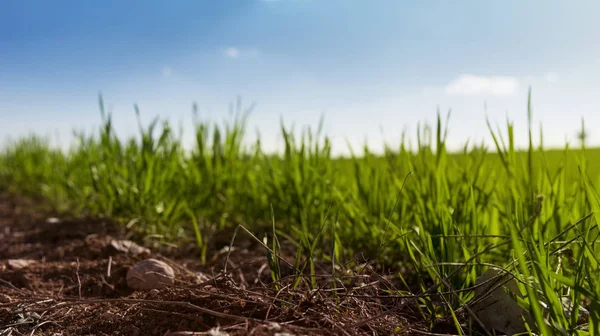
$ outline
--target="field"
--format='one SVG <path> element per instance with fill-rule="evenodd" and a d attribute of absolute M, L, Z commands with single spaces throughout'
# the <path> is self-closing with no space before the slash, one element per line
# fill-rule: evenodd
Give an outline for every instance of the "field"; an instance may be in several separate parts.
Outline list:
<path fill-rule="evenodd" d="M 497 145 L 493 148 L 467 144 L 460 154 L 446 151 L 446 130 L 452 122 L 440 117 L 429 134 L 420 128 L 418 150 L 410 150 L 406 143 L 387 146 L 385 155 L 374 155 L 366 147 L 350 158 L 334 158 L 328 138 L 317 129 L 297 133 L 282 124 L 285 151 L 279 156 L 262 152 L 260 140 L 250 145 L 244 141 L 247 114 L 240 105 L 232 120 L 220 126 L 196 119 L 194 150 L 185 152 L 177 132 L 166 122 L 156 121 L 140 128 L 139 137 L 123 141 L 114 133 L 111 118 L 100 106 L 103 121 L 96 134 L 78 134 L 78 144 L 67 153 L 50 147 L 45 139 L 33 136 L 8 143 L 0 156 L 0 222 L 1 234 L 0 313 L 0 336 L 33 333 L 163 335 L 170 331 L 224 332 L 230 334 L 272 335 L 278 332 L 302 335 L 424 335 L 441 334 L 490 335 L 494 332 L 470 309 L 478 277 L 488 269 L 505 269 L 517 278 L 522 297 L 513 297 L 529 314 L 528 332 L 545 335 L 600 335 L 599 213 L 600 148 L 545 149 L 530 137 L 529 149 L 516 150 L 512 124 L 489 130 Z M 149 255 L 110 251 L 110 239 L 130 239 L 151 249 L 152 257 L 170 261 L 176 270 L 178 284 L 151 291 L 131 291 L 124 282 L 127 268 Z M 9 259 L 34 259 L 36 263 L 22 268 L 6 265 Z M 569 310 L 566 301 L 580 303 Z"/>

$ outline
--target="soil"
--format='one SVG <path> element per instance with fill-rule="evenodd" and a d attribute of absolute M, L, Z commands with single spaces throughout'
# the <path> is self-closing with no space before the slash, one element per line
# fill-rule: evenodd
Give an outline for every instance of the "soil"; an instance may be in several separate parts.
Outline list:
<path fill-rule="evenodd" d="M 0 194 L 0 335 L 285 335 L 423 335 L 429 323 L 412 303 L 399 306 L 402 299 L 385 294 L 393 285 L 390 279 L 368 271 L 345 278 L 337 275 L 334 288 L 329 264 L 317 269 L 319 290 L 311 290 L 303 283 L 311 281 L 308 277 L 295 289 L 290 267 L 282 269 L 282 279 L 279 287 L 271 279 L 265 249 L 259 244 L 243 241 L 228 254 L 221 250 L 209 251 L 209 262 L 203 266 L 194 246 L 176 247 L 149 246 L 149 253 L 136 254 L 111 248 L 111 241 L 128 238 L 121 225 L 106 219 L 90 218 L 54 218 L 55 214 L 42 210 L 34 203 Z M 134 291 L 127 286 L 126 277 L 128 268 L 147 257 L 165 261 L 175 269 L 176 284 L 148 291 Z M 436 329 L 438 333 L 448 330 L 442 322 Z M 291 250 L 284 253 L 292 261 L 295 253 Z"/>

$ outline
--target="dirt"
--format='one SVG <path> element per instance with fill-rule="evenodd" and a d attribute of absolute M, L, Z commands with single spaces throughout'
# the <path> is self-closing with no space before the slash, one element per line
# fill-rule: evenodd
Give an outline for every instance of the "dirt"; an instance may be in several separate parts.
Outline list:
<path fill-rule="evenodd" d="M 230 254 L 215 250 L 209 251 L 210 262 L 203 266 L 193 246 L 161 248 L 151 245 L 149 253 L 136 254 L 117 250 L 111 246 L 111 241 L 129 238 L 118 224 L 106 219 L 90 218 L 55 218 L 53 214 L 40 210 L 35 204 L 3 195 L 0 199 L 0 336 L 11 335 L 275 335 L 386 335 L 394 334 L 417 335 L 427 330 L 425 320 L 414 305 L 408 304 L 399 309 L 394 309 L 401 302 L 399 298 L 386 297 L 383 291 L 393 286 L 386 278 L 372 273 L 337 279 L 335 288 L 327 265 L 317 270 L 319 290 L 312 291 L 303 283 L 295 289 L 290 267 L 284 269 L 279 288 L 271 279 L 265 251 L 259 244 L 244 242 L 235 245 Z M 147 258 L 153 258 L 167 262 L 175 269 L 176 281 L 174 285 L 146 291 L 133 291 L 126 284 L 126 273 L 132 265 Z M 441 323 L 436 332 L 443 332 L 445 328 Z M 290 250 L 287 254 L 293 259 L 294 253 Z"/>

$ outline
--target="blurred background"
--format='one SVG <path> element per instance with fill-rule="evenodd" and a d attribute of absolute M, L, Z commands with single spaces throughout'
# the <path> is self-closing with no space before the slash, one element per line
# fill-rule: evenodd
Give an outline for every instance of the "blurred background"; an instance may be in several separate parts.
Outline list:
<path fill-rule="evenodd" d="M 512 0 L 500 2 L 456 1 L 239 0 L 189 1 L 49 1 L 3 0 L 0 5 L 0 139 L 17 138 L 32 133 L 51 136 L 54 144 L 66 148 L 72 140 L 72 129 L 94 131 L 101 122 L 97 95 L 103 94 L 107 110 L 113 113 L 116 132 L 126 138 L 138 133 L 133 105 L 138 103 L 144 123 L 156 116 L 184 126 L 184 144 L 192 145 L 191 109 L 195 101 L 200 117 L 219 122 L 228 116 L 228 105 L 240 96 L 246 106 L 256 102 L 248 123 L 250 142 L 255 138 L 255 130 L 260 131 L 264 151 L 280 149 L 279 123 L 317 126 L 321 116 L 325 117 L 323 132 L 332 138 L 334 154 L 348 154 L 348 143 L 357 148 L 366 142 L 375 153 L 382 150 L 384 140 L 392 144 L 399 143 L 403 129 L 414 139 L 418 122 L 434 122 L 438 109 L 443 116 L 451 109 L 448 143 L 449 150 L 460 149 L 467 140 L 493 145 L 485 120 L 504 125 L 507 117 L 515 122 L 516 142 L 520 148 L 527 145 L 527 91 L 531 85 L 535 130 L 542 123 L 546 146 L 562 147 L 567 140 L 577 145 L 582 117 L 589 128 L 587 145 L 597 145 L 600 140 L 592 125 L 600 125 L 598 90 L 600 86 L 600 1 L 565 2 L 556 0 L 532 1 Z"/>

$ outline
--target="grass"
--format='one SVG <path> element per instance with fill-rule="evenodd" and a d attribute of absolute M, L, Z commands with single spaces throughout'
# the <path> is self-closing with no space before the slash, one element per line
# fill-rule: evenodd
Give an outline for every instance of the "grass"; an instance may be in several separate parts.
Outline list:
<path fill-rule="evenodd" d="M 536 323 L 530 327 L 544 335 L 600 335 L 599 237 L 600 199 L 598 194 L 600 149 L 587 148 L 552 150 L 533 145 L 530 114 L 528 150 L 515 150 L 513 125 L 508 121 L 505 129 L 489 129 L 496 145 L 492 152 L 482 146 L 466 145 L 461 153 L 449 153 L 445 146 L 449 121 L 439 117 L 430 138 L 425 127 L 419 127 L 418 151 L 411 151 L 404 142 L 395 147 L 387 145 L 384 155 L 375 155 L 366 148 L 350 158 L 333 158 L 329 139 L 318 130 L 306 129 L 299 134 L 281 124 L 285 148 L 283 155 L 276 156 L 263 153 L 260 140 L 248 145 L 244 140 L 247 114 L 238 100 L 233 120 L 220 126 L 195 118 L 195 145 L 191 151 L 183 150 L 181 139 L 168 122 L 156 119 L 145 128 L 140 121 L 139 137 L 120 141 L 100 100 L 102 124 L 97 135 L 77 133 L 78 145 L 65 152 L 50 147 L 46 140 L 35 135 L 8 143 L 0 156 L 0 187 L 2 191 L 41 198 L 58 211 L 114 217 L 144 236 L 175 243 L 194 241 L 206 262 L 211 234 L 239 224 L 265 243 L 273 280 L 281 278 L 278 255 L 284 240 L 294 245 L 297 267 L 315 275 L 315 262 L 329 263 L 333 271 L 362 257 L 380 268 L 393 271 L 408 284 L 416 285 L 422 293 L 453 293 L 434 300 L 432 295 L 418 298 L 424 320 L 455 316 L 453 312 L 473 297 L 468 288 L 473 286 L 478 275 L 491 266 L 505 268 L 518 276 L 522 293 L 527 294 L 519 302 L 531 312 Z M 587 302 L 591 315 L 585 329 L 580 327 L 576 315 L 565 312 L 560 297 L 568 297 L 573 302 Z M 314 276 L 305 285 L 317 287 Z M 295 286 L 302 285 L 299 276 Z"/>

